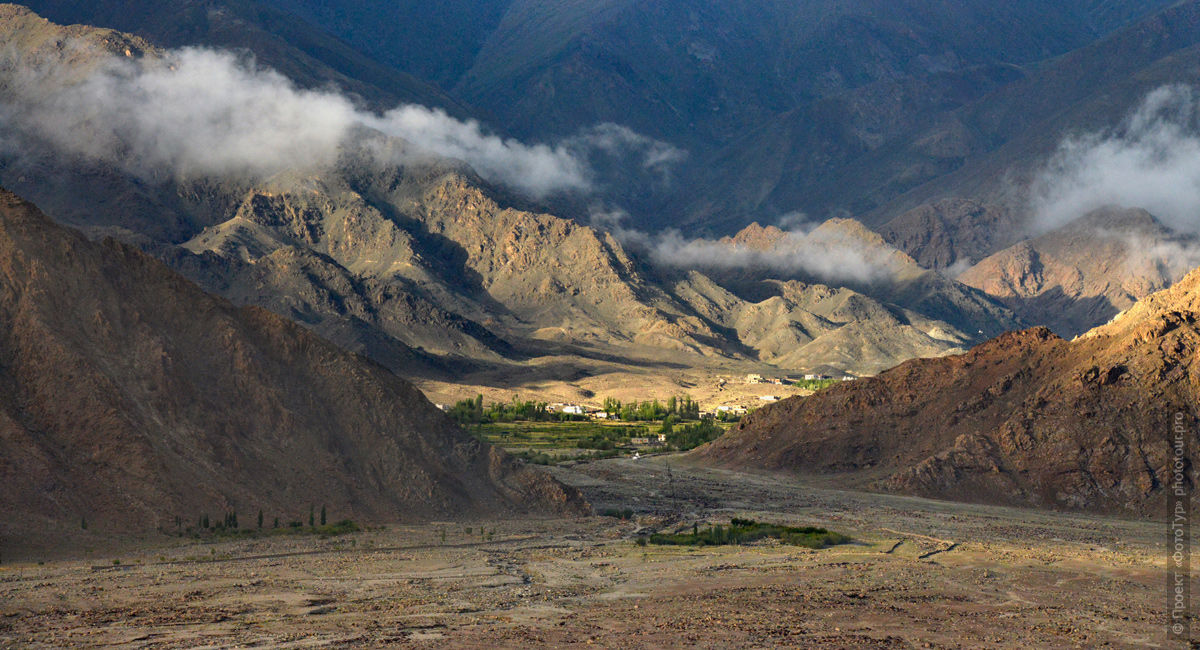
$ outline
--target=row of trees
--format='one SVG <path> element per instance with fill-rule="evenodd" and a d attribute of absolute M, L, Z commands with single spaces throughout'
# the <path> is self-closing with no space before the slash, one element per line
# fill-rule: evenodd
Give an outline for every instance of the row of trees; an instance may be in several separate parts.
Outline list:
<path fill-rule="evenodd" d="M 498 422 L 531 421 L 580 421 L 588 419 L 585 415 L 550 411 L 546 402 L 522 401 L 515 397 L 508 403 L 493 402 L 485 407 L 482 394 L 472 398 L 461 400 L 447 411 L 462 426 Z M 668 421 L 675 422 L 700 420 L 700 404 L 687 395 L 669 397 L 664 403 L 657 400 L 624 402 L 612 397 L 604 399 L 603 410 L 607 415 L 628 422 L 651 421 Z M 737 420 L 737 416 L 730 413 L 720 413 L 719 418 L 723 420 Z"/>
<path fill-rule="evenodd" d="M 459 401 L 449 410 L 449 414 L 462 425 L 498 422 L 529 421 L 566 421 L 585 420 L 586 416 L 557 412 L 550 412 L 546 402 L 521 401 L 516 397 L 509 403 L 493 402 L 485 408 L 482 394 L 474 398 Z"/>
<path fill-rule="evenodd" d="M 206 512 L 197 518 L 197 529 L 214 531 L 239 530 L 239 522 L 236 510 L 225 512 L 221 521 L 214 523 Z M 314 527 L 318 525 L 318 516 L 315 506 L 310 506 L 310 511 L 308 517 L 308 527 Z M 327 523 L 327 508 L 323 504 L 319 512 L 319 525 L 324 527 Z M 264 529 L 264 512 L 260 509 L 257 514 L 257 529 Z M 297 528 L 304 526 L 301 521 L 293 521 L 286 524 L 290 527 Z M 182 529 L 183 522 L 181 517 L 176 516 L 175 521 L 176 527 Z M 280 528 L 281 524 L 279 518 L 275 517 L 271 528 Z"/>
<path fill-rule="evenodd" d="M 708 417 L 698 422 L 678 426 L 672 425 L 668 427 L 669 419 L 664 422 L 666 442 L 669 446 L 681 451 L 689 450 L 716 439 L 724 433 L 724 429 Z"/>
<path fill-rule="evenodd" d="M 642 402 L 634 401 L 626 403 L 611 397 L 604 399 L 603 410 L 610 416 L 616 416 L 625 421 L 653 421 L 664 420 L 673 415 L 677 420 L 699 420 L 700 406 L 688 394 L 678 397 L 672 396 L 663 404 L 658 399 Z"/>

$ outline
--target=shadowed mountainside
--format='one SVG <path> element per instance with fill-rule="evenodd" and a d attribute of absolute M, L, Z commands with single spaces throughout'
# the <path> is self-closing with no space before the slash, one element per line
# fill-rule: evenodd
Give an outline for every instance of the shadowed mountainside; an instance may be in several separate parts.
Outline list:
<path fill-rule="evenodd" d="M 147 255 L 110 239 L 98 244 L 57 225 L 13 194 L 0 192 L 0 360 L 0 508 L 5 531 L 29 534 L 74 526 L 84 517 L 96 531 L 144 531 L 236 508 L 299 519 L 311 504 L 327 504 L 335 513 L 368 521 L 413 520 L 487 512 L 581 512 L 587 508 L 577 493 L 465 434 L 410 384 L 370 361 L 343 351 L 294 324 L 259 308 L 238 308 L 209 295 Z"/>
<path fill-rule="evenodd" d="M 253 0 L 186 0 L 164 3 L 147 0 L 122 0 L 81 3 L 68 0 L 32 0 L 20 3 L 56 23 L 95 25 L 137 35 L 165 48 L 204 46 L 251 52 L 260 63 L 278 70 L 304 87 L 335 86 L 358 96 L 379 107 L 390 108 L 401 101 L 446 109 L 451 114 L 464 117 L 471 114 L 471 110 L 435 86 L 408 73 L 377 62 L 313 25 L 290 14 Z"/>

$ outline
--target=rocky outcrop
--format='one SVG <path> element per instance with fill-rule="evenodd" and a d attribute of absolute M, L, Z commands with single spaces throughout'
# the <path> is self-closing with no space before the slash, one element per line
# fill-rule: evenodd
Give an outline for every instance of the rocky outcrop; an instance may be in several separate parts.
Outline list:
<path fill-rule="evenodd" d="M 701 273 L 692 271 L 674 285 L 673 294 L 711 321 L 727 328 L 736 339 L 764 361 L 785 368 L 835 368 L 840 372 L 876 373 L 912 357 L 932 357 L 961 351 L 970 339 L 946 323 L 926 318 L 915 312 L 881 302 L 853 290 L 797 281 L 763 280 L 762 292 L 773 294 L 757 302 L 745 300 L 731 293 Z"/>
<path fill-rule="evenodd" d="M 958 279 L 997 298 L 1029 322 L 1045 325 L 1064 337 L 1072 337 L 1105 322 L 1140 299 L 1177 281 L 1200 261 L 1200 241 L 1196 237 L 1173 232 L 1144 210 L 1108 208 L 1091 213 L 1057 230 L 1023 241 L 986 258 L 960 275 Z"/>
<path fill-rule="evenodd" d="M 946 270 L 948 274 L 955 275 L 996 251 L 1000 247 L 1011 243 L 1016 235 L 1018 215 L 1003 206 L 967 199 L 950 198 L 934 201 L 906 212 L 879 227 L 879 232 L 888 242 L 907 253 L 923 267 L 936 270 Z"/>

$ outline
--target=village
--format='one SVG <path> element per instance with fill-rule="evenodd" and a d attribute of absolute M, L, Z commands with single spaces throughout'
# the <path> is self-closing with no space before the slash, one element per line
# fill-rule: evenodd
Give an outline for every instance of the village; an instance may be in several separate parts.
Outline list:
<path fill-rule="evenodd" d="M 751 373 L 738 377 L 724 376 L 715 378 L 715 395 L 706 404 L 701 404 L 698 413 L 699 419 L 727 419 L 731 417 L 739 418 L 755 408 L 794 396 L 804 396 L 838 382 L 851 381 L 860 378 L 849 374 L 834 375 L 811 373 L 783 376 L 774 376 Z M 620 409 L 606 408 L 604 403 L 551 402 L 544 405 L 546 413 L 565 416 L 569 419 L 581 419 L 622 421 Z M 770 392 L 756 391 L 745 387 L 767 387 L 777 386 L 784 390 Z M 436 406 L 444 411 L 451 412 L 455 406 L 439 402 Z"/>
<path fill-rule="evenodd" d="M 750 373 L 744 375 L 716 377 L 709 399 L 702 404 L 686 393 L 661 399 L 622 401 L 610 396 L 596 402 L 545 402 L 513 395 L 509 401 L 486 401 L 483 393 L 451 404 L 437 405 L 478 438 L 537 464 L 555 464 L 628 455 L 635 458 L 651 453 L 688 450 L 716 438 L 753 410 L 790 397 L 807 395 L 836 383 L 855 380 L 855 376 L 808 373 L 790 376 L 778 376 Z"/>

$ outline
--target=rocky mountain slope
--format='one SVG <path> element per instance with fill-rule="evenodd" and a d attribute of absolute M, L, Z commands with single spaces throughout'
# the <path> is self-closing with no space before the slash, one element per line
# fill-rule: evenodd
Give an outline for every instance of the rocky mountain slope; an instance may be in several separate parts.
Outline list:
<path fill-rule="evenodd" d="M 698 365 L 715 358 L 754 359 L 784 368 L 831 366 L 858 373 L 873 373 L 908 358 L 953 353 L 981 337 L 1018 325 L 1013 315 L 982 293 L 924 269 L 871 232 L 850 220 L 830 221 L 800 243 L 776 228 L 747 229 L 727 245 L 752 248 L 768 256 L 810 255 L 813 242 L 837 250 L 870 251 L 880 274 L 858 290 L 811 283 L 810 275 L 769 267 L 675 273 L 645 268 L 613 236 L 551 216 L 505 208 L 468 173 L 452 168 L 408 168 L 362 175 L 342 172 L 316 179 L 278 178 L 248 192 L 232 220 L 207 229 L 183 245 L 204 258 L 175 257 L 179 269 L 239 302 L 263 305 L 319 328 L 346 322 L 348 308 L 356 325 L 368 325 L 380 339 L 392 338 L 435 354 L 492 362 L 556 345 L 579 354 L 654 355 L 685 352 Z M 311 286 L 316 275 L 291 271 L 298 265 L 284 262 L 300 254 L 326 265 L 341 278 L 337 287 Z M 216 281 L 204 260 L 230 260 Z M 304 298 L 328 293 L 344 297 L 341 304 Z"/>
<path fill-rule="evenodd" d="M 1026 240 L 988 257 L 958 276 L 959 281 L 979 289 L 999 299 L 1029 322 L 1043 324 L 1062 336 L 1071 338 L 1131 307 L 1138 299 L 1170 286 L 1200 262 L 1200 244 L 1195 237 L 1176 233 L 1143 210 L 1123 210 L 1110 208 L 1094 212 L 1054 231 Z"/>
<path fill-rule="evenodd" d="M 1200 273 L 1198 269 L 1170 289 L 1147 296 L 1110 323 L 1068 343 L 1044 328 L 1009 333 L 978 346 L 965 355 L 907 362 L 878 376 L 833 387 L 808 398 L 793 398 L 753 413 L 727 435 L 694 453 L 698 460 L 716 465 L 838 475 L 842 481 L 890 491 L 956 500 L 1106 512 L 1139 517 L 1163 517 L 1164 491 L 1171 479 L 1173 436 L 1178 429 L 1191 447 L 1198 443 L 1200 378 Z M 1191 483 L 1197 480 L 1195 468 L 1189 468 Z"/>
<path fill-rule="evenodd" d="M 251 52 L 262 64 L 280 71 L 304 87 L 334 86 L 359 96 L 379 107 L 390 108 L 401 101 L 442 108 L 455 115 L 468 116 L 472 111 L 437 87 L 408 73 L 380 63 L 326 33 L 318 26 L 255 0 L 187 0 L 165 4 L 148 0 L 123 0 L 82 3 L 65 0 L 32 0 L 20 3 L 56 23 L 100 26 L 139 36 L 167 48 L 203 46 Z"/>
<path fill-rule="evenodd" d="M 295 297 L 314 293 L 312 273 L 292 273 L 294 256 L 310 257 L 328 265 L 342 286 L 329 288 L 351 306 L 376 314 L 370 322 L 380 333 L 433 352 L 487 360 L 514 350 L 503 338 L 606 345 L 632 345 L 715 354 L 719 339 L 702 320 L 686 312 L 640 274 L 622 248 L 612 237 L 561 218 L 502 207 L 469 172 L 449 166 L 410 166 L 361 174 L 343 170 L 318 179 L 282 175 L 247 192 L 231 220 L 206 229 L 183 245 L 189 251 L 229 260 L 254 271 L 250 275 L 232 265 L 221 277 L 222 292 L 248 302 L 272 301 L 302 320 L 306 309 L 319 321 L 333 311 L 311 301 L 298 302 Z M 180 260 L 204 275 L 197 260 Z"/>
<path fill-rule="evenodd" d="M 953 171 L 925 179 L 894 198 L 859 214 L 870 225 L 883 224 L 910 210 L 944 199 L 968 198 L 998 209 L 1002 206 L 1025 208 L 1009 212 L 1003 222 L 993 222 L 990 227 L 1002 235 L 992 253 L 1014 242 L 1030 216 L 1023 194 L 1035 173 L 1069 135 L 1112 131 L 1134 112 L 1150 92 L 1167 85 L 1195 83 L 1200 65 L 1200 2 L 1190 0 L 1174 4 L 1065 55 L 1050 60 L 1020 80 L 1007 85 L 958 110 L 941 123 L 913 137 L 915 144 L 955 131 L 967 132 L 979 146 Z M 900 164 L 914 152 L 890 151 Z M 867 168 L 881 164 L 882 158 L 862 161 Z"/>
<path fill-rule="evenodd" d="M 732 337 L 764 361 L 782 368 L 830 368 L 871 374 L 914 356 L 931 357 L 960 351 L 969 339 L 949 325 L 894 305 L 883 303 L 853 290 L 797 281 L 763 280 L 757 292 L 772 294 L 758 301 L 739 297 L 699 272 L 691 271 L 674 285 L 672 293 L 710 321 L 730 330 Z"/>
<path fill-rule="evenodd" d="M 545 356 L 679 363 L 683 354 L 689 364 L 764 363 L 795 371 L 830 365 L 858 374 L 873 372 L 907 358 L 945 353 L 1017 324 L 1012 315 L 980 293 L 928 271 L 853 220 L 830 220 L 801 243 L 825 247 L 816 256 L 845 249 L 863 250 L 883 265 L 868 280 L 842 289 L 816 277 L 770 268 L 707 274 L 699 293 L 728 295 L 727 310 L 684 296 L 688 270 L 657 268 L 653 259 L 601 230 L 538 211 L 526 201 L 488 185 L 465 163 L 413 152 L 410 144 L 363 127 L 341 144 L 333 162 L 264 174 L 160 175 L 132 173 L 107 158 L 90 160 L 33 138 L 20 154 L 0 155 L 0 179 L 48 206 L 48 213 L 95 236 L 113 235 L 143 247 L 200 285 L 241 305 L 257 305 L 300 322 L 348 349 L 362 353 L 399 373 L 446 378 L 499 367 L 520 375 L 523 360 Z M 32 92 L 17 71 L 52 62 L 60 72 L 35 88 L 39 96 L 55 97 L 55 84 L 73 84 L 114 55 L 151 67 L 163 53 L 141 39 L 105 30 L 57 26 L 23 9 L 5 6 L 0 28 L 15 45 L 0 84 L 22 82 L 21 93 Z M 777 229 L 761 229 L 759 249 L 770 256 L 801 254 L 785 249 L 794 242 Z"/>
<path fill-rule="evenodd" d="M 736 253 L 754 252 L 749 261 L 732 269 L 713 268 L 709 271 L 714 277 L 736 286 L 746 280 L 759 281 L 766 279 L 822 279 L 840 284 L 876 299 L 945 323 L 943 327 L 961 342 L 986 338 L 1020 326 L 1020 321 L 1004 307 L 980 291 L 921 266 L 911 256 L 895 247 L 854 219 L 834 218 L 807 230 L 786 231 L 774 226 L 763 227 L 755 223 L 720 241 Z"/>
<path fill-rule="evenodd" d="M 1012 208 L 970 199 L 949 198 L 931 202 L 905 212 L 879 227 L 878 232 L 891 244 L 910 255 L 919 265 L 932 270 L 944 270 L 953 276 L 977 263 L 994 252 L 1014 242 L 1021 235 L 1011 230 L 1015 219 Z"/>
<path fill-rule="evenodd" d="M 96 531 L 142 531 L 173 527 L 177 516 L 190 523 L 203 513 L 262 511 L 285 520 L 300 519 L 312 504 L 326 504 L 335 515 L 369 521 L 415 520 L 484 512 L 579 512 L 586 507 L 575 492 L 466 435 L 411 385 L 380 366 L 343 351 L 290 322 L 258 308 L 239 308 L 209 295 L 143 253 L 109 239 L 99 244 L 57 225 L 13 194 L 0 192 L 0 380 L 0 508 L 3 531 L 23 534 L 78 526 L 82 517 Z"/>
<path fill-rule="evenodd" d="M 1147 94 L 1162 85 L 1195 83 L 1198 3 L 1191 1 L 1143 7 L 1127 6 L 1130 21 L 1054 54 L 1035 48 L 1017 48 L 1038 60 L 1019 60 L 1012 51 L 973 60 L 965 54 L 954 63 L 931 67 L 923 74 L 899 74 L 844 89 L 808 107 L 779 116 L 705 159 L 700 166 L 705 190 L 682 189 L 678 199 L 687 202 L 686 215 L 700 225 L 712 221 L 725 231 L 739 227 L 738 220 L 800 210 L 811 215 L 850 213 L 876 228 L 908 211 L 944 199 L 972 199 L 996 206 L 1024 208 L 1020 194 L 1035 168 L 1043 163 L 1067 135 L 1111 128 L 1133 111 Z M 1028 215 L 1018 208 L 1000 234 L 1002 239 Z M 1076 25 L 1090 25 L 1088 18 L 1075 17 Z M 1003 33 L 1003 28 L 983 28 L 989 33 Z M 1099 9 L 1073 5 L 1074 11 Z"/>

